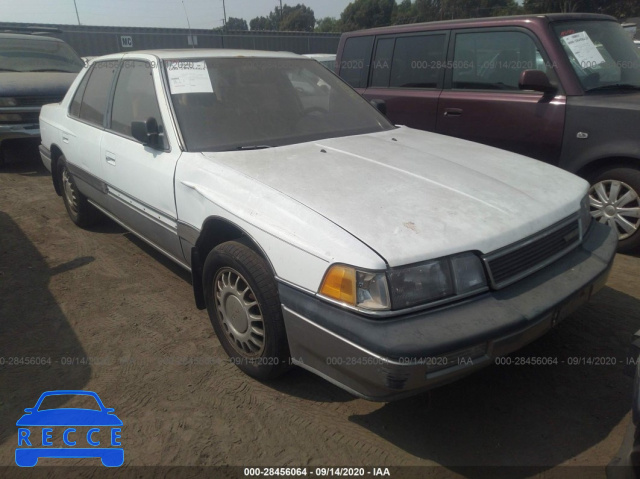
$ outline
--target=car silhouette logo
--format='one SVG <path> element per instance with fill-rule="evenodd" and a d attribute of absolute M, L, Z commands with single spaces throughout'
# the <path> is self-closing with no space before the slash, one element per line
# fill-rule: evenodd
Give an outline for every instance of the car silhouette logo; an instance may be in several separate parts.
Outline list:
<path fill-rule="evenodd" d="M 106 408 L 96 392 L 76 390 L 45 391 L 40 397 L 34 407 L 25 409 L 26 414 L 17 421 L 18 431 L 18 446 L 15 452 L 15 462 L 20 467 L 34 467 L 40 458 L 100 458 L 105 467 L 120 467 L 124 461 L 124 450 L 120 444 L 122 422 L 114 413 L 114 408 Z M 50 396 L 86 396 L 94 398 L 100 409 L 71 408 L 41 409 L 43 401 Z M 53 429 L 63 428 L 62 442 L 65 447 L 54 447 L 53 436 Z M 84 435 L 75 428 L 88 428 Z M 86 441 L 89 447 L 79 447 L 78 444 Z"/>

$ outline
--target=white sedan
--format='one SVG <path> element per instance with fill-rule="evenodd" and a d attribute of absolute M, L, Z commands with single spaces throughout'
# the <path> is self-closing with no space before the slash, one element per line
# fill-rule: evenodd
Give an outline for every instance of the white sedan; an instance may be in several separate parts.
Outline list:
<path fill-rule="evenodd" d="M 388 400 L 410 395 L 459 378 L 536 339 L 590 298 L 606 281 L 616 248 L 616 235 L 606 226 L 590 221 L 586 182 L 555 167 L 514 154 L 462 140 L 392 125 L 379 111 L 316 61 L 285 53 L 226 50 L 173 50 L 118 54 L 97 58 L 76 80 L 62 102 L 41 109 L 41 156 L 74 224 L 87 227 L 104 213 L 191 272 L 196 304 L 207 311 L 218 338 L 233 362 L 249 375 L 263 379 L 276 377 L 293 365 L 301 366 L 357 395 L 374 400 Z M 292 82 L 308 81 L 315 94 L 311 97 Z"/>

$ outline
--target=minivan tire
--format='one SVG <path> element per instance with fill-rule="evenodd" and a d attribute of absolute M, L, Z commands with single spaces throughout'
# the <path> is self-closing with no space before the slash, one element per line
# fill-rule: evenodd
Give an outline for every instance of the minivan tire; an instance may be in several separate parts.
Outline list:
<path fill-rule="evenodd" d="M 593 175 L 590 179 L 591 187 L 589 191 L 591 212 L 596 221 L 610 225 L 618 232 L 619 238 L 618 253 L 634 253 L 640 251 L 640 170 L 629 167 L 618 167 L 612 169 L 601 171 Z"/>

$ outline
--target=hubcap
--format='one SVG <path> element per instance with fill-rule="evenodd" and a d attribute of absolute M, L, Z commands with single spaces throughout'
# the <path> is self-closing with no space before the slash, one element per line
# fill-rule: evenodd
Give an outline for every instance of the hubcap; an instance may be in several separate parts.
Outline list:
<path fill-rule="evenodd" d="M 78 213 L 77 199 L 75 190 L 70 178 L 69 173 L 67 168 L 65 167 L 62 174 L 63 188 L 64 192 L 67 203 L 74 213 Z"/>
<path fill-rule="evenodd" d="M 230 268 L 223 268 L 217 273 L 214 284 L 214 293 L 217 309 L 217 318 L 234 349 L 244 357 L 253 358 L 260 357 L 264 350 L 265 342 L 264 322 L 261 310 L 256 297 L 248 283 L 241 274 Z"/>
<path fill-rule="evenodd" d="M 638 194 L 632 187 L 625 183 L 617 180 L 604 180 L 593 185 L 589 191 L 590 207 L 592 216 L 601 223 L 607 224 L 617 232 L 620 240 L 624 240 L 635 234 L 640 226 L 640 202 Z"/>

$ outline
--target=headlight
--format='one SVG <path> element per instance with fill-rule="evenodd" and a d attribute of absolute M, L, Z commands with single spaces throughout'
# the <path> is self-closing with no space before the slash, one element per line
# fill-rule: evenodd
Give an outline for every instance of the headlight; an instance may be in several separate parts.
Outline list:
<path fill-rule="evenodd" d="M 321 295 L 358 308 L 374 311 L 382 311 L 392 309 L 399 310 L 458 296 L 464 296 L 487 289 L 487 281 L 483 266 L 479 257 L 471 252 L 430 261 L 407 267 L 393 268 L 386 272 L 375 272 L 359 270 L 353 267 L 344 265 L 332 265 L 325 275 L 319 291 Z"/>
<path fill-rule="evenodd" d="M 355 307 L 371 310 L 389 310 L 390 304 L 386 277 L 384 272 L 377 272 L 359 271 L 352 267 L 343 265 L 334 265 L 329 268 L 320 287 L 320 294 Z"/>
<path fill-rule="evenodd" d="M 391 298 L 393 309 L 399 309 L 411 307 L 456 296 L 461 296 L 480 291 L 487 288 L 486 276 L 480 258 L 472 253 L 464 253 L 464 254 L 433 260 L 410 267 L 394 269 L 389 272 L 389 278 L 391 289 Z"/>
<path fill-rule="evenodd" d="M 10 98 L 6 97 L 4 98 L 0 97 L 0 107 L 13 107 L 17 106 L 17 103 L 15 98 Z"/>
<path fill-rule="evenodd" d="M 593 218 L 590 212 L 590 196 L 588 192 L 587 195 L 582 199 L 580 207 L 580 220 L 582 235 L 584 236 L 589 227 L 590 224 Z"/>

